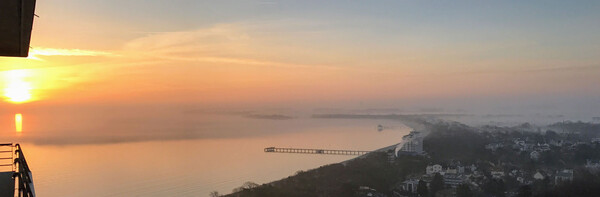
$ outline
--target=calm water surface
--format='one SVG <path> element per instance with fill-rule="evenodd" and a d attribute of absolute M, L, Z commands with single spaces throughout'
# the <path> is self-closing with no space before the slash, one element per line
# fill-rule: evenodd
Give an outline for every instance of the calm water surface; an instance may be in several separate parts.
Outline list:
<path fill-rule="evenodd" d="M 284 147 L 365 150 L 372 150 L 397 143 L 410 130 L 399 122 L 390 120 L 348 120 L 300 118 L 288 120 L 237 119 L 220 117 L 212 120 L 220 120 L 227 119 L 227 121 L 211 121 L 211 130 L 204 132 L 247 133 L 239 137 L 198 137 L 198 135 L 189 135 L 191 139 L 183 137 L 165 137 L 169 140 L 142 137 L 138 140 L 115 140 L 120 143 L 105 142 L 101 143 L 71 143 L 40 143 L 34 140 L 21 142 L 30 166 L 34 174 L 36 193 L 40 196 L 56 197 L 61 196 L 207 196 L 212 190 L 224 194 L 248 181 L 259 183 L 266 183 L 293 175 L 298 171 L 311 169 L 324 165 L 339 162 L 353 158 L 353 156 L 316 155 L 264 153 L 263 148 L 271 146 Z M 96 133 L 88 138 L 112 139 L 113 132 L 107 132 L 106 137 Z M 390 128 L 380 132 L 375 129 L 379 123 Z M 78 137 L 65 140 L 76 142 L 82 135 Z M 153 131 L 147 135 L 153 135 L 160 131 Z M 254 131 L 256 136 L 248 135 Z M 25 127 L 23 136 L 28 131 Z M 239 127 L 231 127 L 232 123 Z"/>

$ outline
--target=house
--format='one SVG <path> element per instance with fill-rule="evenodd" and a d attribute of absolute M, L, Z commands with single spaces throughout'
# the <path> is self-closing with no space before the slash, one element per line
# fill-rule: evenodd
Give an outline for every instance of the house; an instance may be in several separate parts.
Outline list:
<path fill-rule="evenodd" d="M 397 159 L 396 158 L 395 154 L 393 150 L 389 150 L 387 153 L 388 158 L 388 162 L 391 163 L 395 163 L 393 162 Z"/>
<path fill-rule="evenodd" d="M 426 174 L 431 175 L 437 173 L 442 173 L 442 169 L 443 170 L 441 165 L 437 164 L 433 165 L 428 165 L 426 168 Z"/>
<path fill-rule="evenodd" d="M 468 166 L 469 170 L 472 172 L 478 171 L 477 170 L 477 166 L 475 166 L 475 164 L 470 165 L 472 166 Z"/>
<path fill-rule="evenodd" d="M 537 161 L 539 158 L 540 160 L 541 154 L 537 151 L 532 151 L 530 154 L 530 158 L 533 160 Z"/>
<path fill-rule="evenodd" d="M 537 180 L 541 180 L 545 179 L 546 176 L 544 175 L 545 174 L 539 171 L 537 171 L 533 176 L 533 178 Z"/>
<path fill-rule="evenodd" d="M 416 193 L 419 181 L 418 179 L 409 179 L 402 182 L 402 187 L 401 185 L 402 190 L 407 191 L 411 193 Z"/>
<path fill-rule="evenodd" d="M 465 172 L 465 167 L 463 166 L 457 166 L 457 167 L 458 174 L 464 174 Z"/>
<path fill-rule="evenodd" d="M 500 148 L 502 148 L 505 146 L 501 143 L 493 143 L 485 145 L 485 149 L 492 150 L 490 151 L 495 151 Z"/>
<path fill-rule="evenodd" d="M 516 149 L 522 151 L 527 151 L 527 152 L 533 149 L 533 145 L 531 144 L 527 144 L 525 140 L 516 139 L 513 141 L 514 143 L 512 147 L 514 148 L 512 149 Z"/>
<path fill-rule="evenodd" d="M 551 143 L 550 144 L 554 146 L 560 146 L 558 147 L 562 146 L 564 142 L 562 141 L 564 140 L 556 140 L 558 141 L 553 140 L 549 142 Z"/>
<path fill-rule="evenodd" d="M 591 171 L 592 172 L 599 172 L 600 170 L 600 162 L 594 162 L 590 160 L 587 160 L 587 161 L 584 167 Z"/>
<path fill-rule="evenodd" d="M 531 144 L 526 144 L 524 145 L 519 147 L 519 150 L 522 151 L 527 152 L 533 150 L 533 145 Z"/>
<path fill-rule="evenodd" d="M 504 177 L 505 173 L 503 171 L 499 170 L 494 170 L 490 172 L 493 178 L 500 178 Z"/>
<path fill-rule="evenodd" d="M 525 144 L 525 140 L 522 140 L 517 138 L 517 140 L 516 138 L 513 142 L 517 145 L 520 146 L 524 146 Z"/>
<path fill-rule="evenodd" d="M 540 144 L 538 143 L 535 148 L 536 151 L 541 152 L 550 151 L 551 149 L 550 150 L 550 145 L 546 143 Z"/>
<path fill-rule="evenodd" d="M 458 173 L 458 169 L 457 168 L 453 166 L 450 166 L 446 169 L 445 174 L 456 174 Z"/>
<path fill-rule="evenodd" d="M 524 184 L 525 182 L 525 178 L 519 176 L 519 177 L 516 178 L 517 182 L 521 183 L 519 184 Z"/>
<path fill-rule="evenodd" d="M 513 169 L 513 170 L 509 172 L 509 176 L 516 177 L 524 176 L 522 175 L 525 173 L 522 173 L 524 172 L 518 169 Z"/>
<path fill-rule="evenodd" d="M 571 169 L 563 169 L 565 170 L 558 171 L 556 172 L 555 179 L 555 184 L 558 184 L 562 182 L 568 182 L 573 180 L 573 170 Z"/>
<path fill-rule="evenodd" d="M 461 175 L 451 174 L 447 174 L 445 175 L 444 176 L 444 184 L 447 186 L 454 188 L 458 187 L 460 184 L 464 183 L 463 176 Z"/>

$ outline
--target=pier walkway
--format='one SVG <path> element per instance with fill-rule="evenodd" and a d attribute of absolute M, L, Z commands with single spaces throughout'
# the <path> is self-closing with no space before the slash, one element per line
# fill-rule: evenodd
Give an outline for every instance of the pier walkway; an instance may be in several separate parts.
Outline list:
<path fill-rule="evenodd" d="M 310 154 L 319 154 L 340 155 L 363 155 L 368 153 L 372 151 L 368 151 L 346 150 L 339 150 L 317 149 L 313 149 L 291 148 L 283 148 L 269 147 L 264 149 L 264 152 L 269 153 L 289 153 Z"/>

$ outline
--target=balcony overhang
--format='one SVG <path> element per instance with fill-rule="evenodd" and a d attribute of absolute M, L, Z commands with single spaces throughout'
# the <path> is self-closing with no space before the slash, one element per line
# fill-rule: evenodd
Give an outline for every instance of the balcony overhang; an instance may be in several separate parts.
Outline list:
<path fill-rule="evenodd" d="M 36 0 L 0 0 L 0 56 L 27 57 L 28 55 L 33 22 L 35 6 Z"/>

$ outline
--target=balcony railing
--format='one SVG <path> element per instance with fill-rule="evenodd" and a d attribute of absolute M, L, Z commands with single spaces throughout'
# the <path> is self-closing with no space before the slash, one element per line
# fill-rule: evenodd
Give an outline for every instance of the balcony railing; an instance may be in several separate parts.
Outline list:
<path fill-rule="evenodd" d="M 9 194 L 5 196 L 10 196 L 11 193 L 15 196 L 14 194 L 19 197 L 35 197 L 35 193 L 33 183 L 32 173 L 28 165 L 23 152 L 19 144 L 5 143 L 0 145 L 0 172 L 7 173 L 12 173 L 12 180 L 7 180 L 14 182 L 14 188 L 6 188 L 13 191 L 0 191 L 0 193 Z"/>

